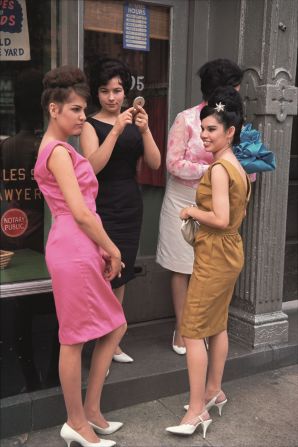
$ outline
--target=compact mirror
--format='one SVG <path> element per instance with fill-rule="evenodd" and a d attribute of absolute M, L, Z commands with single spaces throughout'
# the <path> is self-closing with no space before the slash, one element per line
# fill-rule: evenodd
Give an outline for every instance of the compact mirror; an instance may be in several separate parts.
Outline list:
<path fill-rule="evenodd" d="M 137 108 L 137 106 L 143 107 L 145 103 L 145 99 L 141 96 L 139 96 L 135 98 L 133 102 L 133 107 L 136 108 Z"/>

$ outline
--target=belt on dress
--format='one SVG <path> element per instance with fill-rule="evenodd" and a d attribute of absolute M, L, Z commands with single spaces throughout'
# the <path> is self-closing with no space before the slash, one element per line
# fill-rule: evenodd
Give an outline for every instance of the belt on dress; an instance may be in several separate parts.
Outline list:
<path fill-rule="evenodd" d="M 222 236 L 232 236 L 239 235 L 239 233 L 238 229 L 231 229 L 227 231 L 209 227 L 202 225 L 200 225 L 199 230 L 205 232 L 209 234 L 216 234 Z"/>

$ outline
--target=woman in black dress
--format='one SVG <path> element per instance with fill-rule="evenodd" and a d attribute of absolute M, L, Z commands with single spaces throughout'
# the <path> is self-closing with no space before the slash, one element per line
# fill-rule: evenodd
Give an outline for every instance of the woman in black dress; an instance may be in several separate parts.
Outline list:
<path fill-rule="evenodd" d="M 148 124 L 148 116 L 143 108 L 139 106 L 129 108 L 122 113 L 121 109 L 123 102 L 131 87 L 131 73 L 125 64 L 115 59 L 103 59 L 94 65 L 91 75 L 91 93 L 94 99 L 99 102 L 100 110 L 87 120 L 84 125 L 80 142 L 84 154 L 91 164 L 97 176 L 99 183 L 99 191 L 96 203 L 102 219 L 104 227 L 110 237 L 120 250 L 125 265 L 121 277 L 112 281 L 112 286 L 115 294 L 122 304 L 123 301 L 126 283 L 134 277 L 134 265 L 138 248 L 142 219 L 142 196 L 135 178 L 138 159 L 142 156 L 149 166 L 153 169 L 158 169 L 160 165 L 160 153 L 151 134 Z M 113 358 L 115 361 L 127 363 L 134 361 L 118 347 Z"/>

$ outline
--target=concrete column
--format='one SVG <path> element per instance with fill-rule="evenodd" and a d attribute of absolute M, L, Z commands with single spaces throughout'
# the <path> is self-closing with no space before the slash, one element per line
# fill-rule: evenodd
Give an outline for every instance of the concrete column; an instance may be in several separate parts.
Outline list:
<path fill-rule="evenodd" d="M 261 130 L 265 144 L 276 154 L 277 168 L 275 172 L 258 174 L 247 216 L 242 229 L 244 244 L 246 264 L 237 284 L 230 311 L 229 329 L 230 335 L 243 343 L 252 347 L 285 342 L 288 340 L 288 326 L 287 315 L 282 312 L 282 298 L 287 208 L 290 150 L 293 115 L 297 114 L 297 90 L 294 86 L 297 54 L 297 22 L 298 2 L 294 0 L 241 0 L 241 20 L 239 46 L 239 64 L 246 69 L 241 92 L 244 100 L 247 122 L 253 122 L 254 127 Z"/>

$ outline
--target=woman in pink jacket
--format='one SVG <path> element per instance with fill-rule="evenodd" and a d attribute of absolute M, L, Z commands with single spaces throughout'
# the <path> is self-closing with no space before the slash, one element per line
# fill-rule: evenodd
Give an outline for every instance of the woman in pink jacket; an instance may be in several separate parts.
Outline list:
<path fill-rule="evenodd" d="M 176 319 L 176 326 L 172 341 L 172 348 L 177 354 L 184 355 L 186 351 L 183 340 L 179 332 L 183 307 L 186 295 L 189 279 L 193 269 L 194 255 L 193 248 L 185 242 L 181 234 L 181 221 L 179 217 L 180 209 L 195 204 L 195 193 L 200 180 L 213 160 L 212 154 L 206 152 L 200 137 L 201 128 L 200 113 L 211 95 L 217 87 L 230 85 L 239 90 L 243 74 L 242 70 L 232 61 L 225 59 L 216 59 L 203 65 L 198 72 L 201 79 L 201 89 L 204 101 L 195 107 L 185 110 L 178 114 L 170 130 L 168 138 L 167 167 L 169 175 L 160 217 L 159 236 L 156 261 L 163 267 L 172 272 L 171 283 L 172 296 Z"/>

